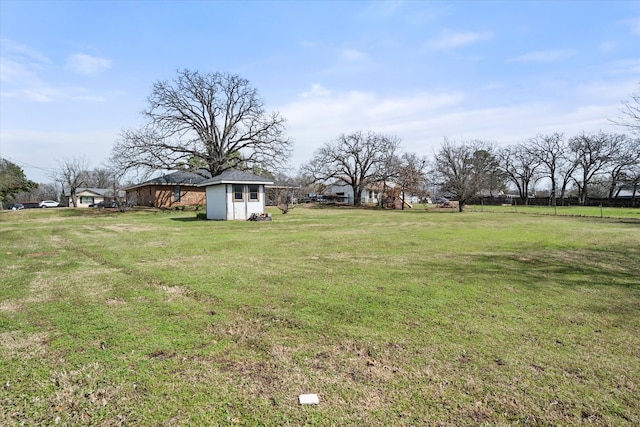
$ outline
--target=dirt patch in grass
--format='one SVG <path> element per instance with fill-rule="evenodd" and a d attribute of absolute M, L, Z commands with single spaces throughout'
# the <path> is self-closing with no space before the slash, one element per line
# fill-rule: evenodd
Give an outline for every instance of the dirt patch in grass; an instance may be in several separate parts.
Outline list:
<path fill-rule="evenodd" d="M 17 301 L 10 300 L 6 301 L 0 302 L 0 312 L 18 312 L 24 307 L 22 303 L 21 303 Z"/>
<path fill-rule="evenodd" d="M 83 295 L 93 300 L 100 296 L 105 294 L 109 289 L 108 280 L 101 280 L 118 271 L 116 269 L 101 267 L 92 262 L 86 266 L 82 266 L 83 269 L 63 274 L 53 271 L 54 269 L 41 271 L 37 273 L 30 283 L 25 301 L 28 303 L 36 303 L 49 301 L 67 297 Z"/>
<path fill-rule="evenodd" d="M 111 225 L 107 225 L 102 228 L 110 231 L 119 232 L 136 233 L 141 232 L 145 232 L 158 230 L 157 228 L 151 227 L 133 226 L 129 224 L 115 224 Z"/>
<path fill-rule="evenodd" d="M 179 286 L 171 286 L 161 285 L 160 288 L 161 289 L 167 293 L 169 302 L 181 297 L 187 297 L 187 295 L 188 291 L 184 288 Z"/>
<path fill-rule="evenodd" d="M 30 253 L 23 255 L 26 257 L 31 258 L 42 257 L 46 257 L 50 256 L 53 257 L 58 256 L 58 253 L 56 252 L 39 252 L 35 253 Z"/>
<path fill-rule="evenodd" d="M 220 339 L 230 339 L 250 357 L 232 357 L 235 352 L 214 357 L 213 363 L 233 378 L 238 388 L 242 389 L 242 395 L 261 396 L 296 407 L 298 394 L 313 392 L 319 394 L 324 406 L 340 412 L 350 413 L 349 418 L 366 420 L 368 412 L 385 410 L 391 406 L 399 393 L 405 393 L 401 389 L 395 390 L 392 384 L 402 381 L 406 373 L 402 366 L 408 362 L 402 346 L 391 343 L 384 345 L 348 340 L 336 343 L 329 342 L 298 344 L 289 344 L 269 338 L 271 326 L 259 318 L 238 319 L 226 326 L 219 325 L 216 336 Z M 358 401 L 357 407 L 352 403 Z"/>
<path fill-rule="evenodd" d="M 21 331 L 10 331 L 8 332 L 0 333 L 0 348 L 2 348 L 4 354 L 10 358 L 19 357 L 22 359 L 29 359 L 42 356 L 45 354 L 48 342 L 48 334 L 42 332 L 38 333 L 28 333 Z"/>

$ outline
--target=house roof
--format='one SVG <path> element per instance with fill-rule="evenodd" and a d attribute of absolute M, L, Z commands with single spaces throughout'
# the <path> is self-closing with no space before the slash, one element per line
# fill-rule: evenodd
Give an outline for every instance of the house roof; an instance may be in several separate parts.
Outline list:
<path fill-rule="evenodd" d="M 232 169 L 230 169 L 216 176 L 198 183 L 197 186 L 208 186 L 222 184 L 272 184 L 275 182 L 268 178 L 261 177 L 248 172 Z"/>
<path fill-rule="evenodd" d="M 100 188 L 79 188 L 77 189 L 76 190 L 76 195 L 85 194 L 90 194 L 94 195 L 103 196 L 108 192 L 112 190 L 108 189 Z"/>
<path fill-rule="evenodd" d="M 171 185 L 192 186 L 196 186 L 203 181 L 207 179 L 208 172 L 200 169 L 198 173 L 187 171 L 178 171 L 163 175 L 146 181 L 139 184 L 130 186 L 125 189 L 128 190 L 151 185 Z"/>
<path fill-rule="evenodd" d="M 109 197 L 113 196 L 113 190 L 109 188 L 77 188 L 76 191 L 76 196 L 81 196 L 92 195 L 96 196 Z M 118 192 L 118 196 L 122 197 L 125 195 L 124 191 L 120 190 Z"/>

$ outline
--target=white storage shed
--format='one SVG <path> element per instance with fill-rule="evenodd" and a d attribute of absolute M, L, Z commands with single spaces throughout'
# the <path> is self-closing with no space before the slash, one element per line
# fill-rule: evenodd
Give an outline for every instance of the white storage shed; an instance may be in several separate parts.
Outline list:
<path fill-rule="evenodd" d="M 237 170 L 227 170 L 221 174 L 201 182 L 198 186 L 205 187 L 206 195 L 206 217 L 210 220 L 247 220 L 253 214 L 259 215 L 265 213 L 265 185 L 274 184 L 271 179 L 258 176 L 251 173 Z"/>

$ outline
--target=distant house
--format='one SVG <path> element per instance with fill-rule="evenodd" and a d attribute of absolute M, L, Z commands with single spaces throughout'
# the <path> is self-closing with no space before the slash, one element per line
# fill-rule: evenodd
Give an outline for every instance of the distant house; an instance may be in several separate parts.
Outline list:
<path fill-rule="evenodd" d="M 125 188 L 127 200 L 131 201 L 135 205 L 162 208 L 172 208 L 178 206 L 185 206 L 204 205 L 206 201 L 204 188 L 197 186 L 202 182 L 207 179 L 208 172 L 204 171 L 197 173 L 185 171 L 178 171 L 157 177 L 136 185 Z"/>
<path fill-rule="evenodd" d="M 362 192 L 360 201 L 362 205 L 373 204 L 379 204 L 381 200 L 384 202 L 385 207 L 401 208 L 401 193 L 398 185 L 392 182 L 375 182 L 366 185 Z M 323 199 L 350 204 L 354 204 L 354 195 L 353 188 L 349 185 L 342 182 L 338 182 L 328 187 L 324 192 Z M 398 199 L 397 203 L 393 202 Z"/>
<path fill-rule="evenodd" d="M 84 208 L 89 207 L 101 202 L 109 201 L 115 199 L 114 194 L 112 189 L 96 188 L 77 188 L 75 196 L 75 206 Z M 121 198 L 125 197 L 125 191 L 119 191 L 116 197 Z M 68 206 L 73 208 L 74 204 L 72 198 L 68 197 Z"/>
<path fill-rule="evenodd" d="M 248 220 L 253 213 L 259 215 L 265 213 L 265 185 L 273 184 L 273 180 L 238 170 L 228 170 L 219 175 L 203 181 L 197 185 L 206 191 L 206 218 L 212 220 Z"/>

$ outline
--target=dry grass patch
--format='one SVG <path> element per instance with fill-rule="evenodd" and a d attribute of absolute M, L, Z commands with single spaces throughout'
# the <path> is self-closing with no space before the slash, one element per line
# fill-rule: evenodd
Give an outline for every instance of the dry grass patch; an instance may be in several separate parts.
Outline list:
<path fill-rule="evenodd" d="M 25 302 L 30 304 L 54 301 L 67 297 L 79 298 L 81 295 L 89 300 L 94 301 L 108 292 L 110 288 L 108 281 L 100 279 L 106 278 L 118 271 L 117 269 L 102 267 L 93 262 L 87 261 L 86 265 L 72 271 L 64 273 L 58 272 L 54 265 L 45 270 L 38 271 L 30 282 L 26 293 Z"/>
<path fill-rule="evenodd" d="M 189 292 L 185 288 L 178 286 L 171 286 L 161 285 L 160 288 L 167 293 L 168 297 L 167 301 L 170 302 L 180 298 L 186 298 Z"/>
<path fill-rule="evenodd" d="M 0 312 L 17 312 L 21 311 L 24 307 L 24 306 L 21 301 L 11 300 L 6 300 L 8 301 L 4 301 L 0 302 Z"/>
<path fill-rule="evenodd" d="M 43 332 L 29 333 L 22 331 L 9 331 L 0 333 L 0 346 L 4 357 L 10 359 L 18 357 L 21 359 L 30 359 L 43 356 L 46 351 L 48 343 L 49 335 Z"/>
<path fill-rule="evenodd" d="M 55 386 L 56 392 L 39 401 L 38 405 L 46 408 L 43 420 L 49 423 L 67 425 L 94 425 L 93 417 L 101 408 L 110 407 L 119 407 L 125 411 L 134 404 L 136 389 L 135 384 L 124 384 L 114 385 L 104 380 L 104 369 L 99 363 L 91 363 L 74 370 L 53 371 L 50 380 Z M 101 420 L 100 425 L 126 425 L 127 413 L 115 414 L 111 419 Z"/>
<path fill-rule="evenodd" d="M 122 233 L 134 233 L 149 232 L 158 231 L 159 228 L 147 226 L 143 226 L 127 224 L 111 224 L 107 225 L 103 225 L 102 228 L 113 232 Z"/>

